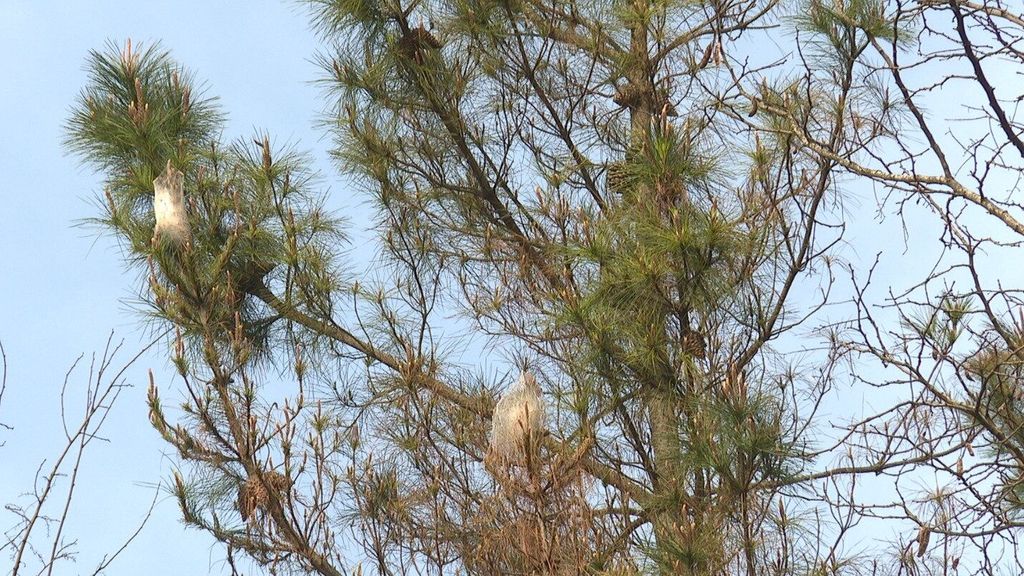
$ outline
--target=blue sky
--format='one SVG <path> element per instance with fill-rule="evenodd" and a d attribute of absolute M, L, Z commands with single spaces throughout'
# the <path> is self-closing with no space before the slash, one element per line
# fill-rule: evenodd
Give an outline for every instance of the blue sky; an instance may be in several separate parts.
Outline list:
<path fill-rule="evenodd" d="M 102 49 L 107 41 L 160 42 L 197 75 L 229 114 L 226 140 L 266 128 L 277 141 L 291 142 L 314 155 L 332 191 L 332 206 L 340 209 L 357 204 L 326 159 L 328 140 L 315 125 L 322 101 L 319 90 L 312 82 L 320 74 L 311 60 L 317 44 L 300 3 L 279 1 L 113 1 L 0 0 L 0 250 L 5 262 L 0 277 L 0 339 L 6 348 L 9 366 L 8 389 L 0 409 L 0 421 L 15 428 L 0 435 L 0 502 L 28 502 L 24 496 L 42 459 L 54 457 L 61 444 L 59 392 L 65 371 L 80 353 L 101 349 L 111 330 L 125 340 L 125 351 L 133 354 L 147 334 L 139 316 L 129 309 L 137 274 L 125 270 L 116 243 L 74 223 L 95 214 L 91 201 L 102 188 L 101 178 L 61 149 L 62 124 L 85 79 L 82 67 L 89 49 Z M 129 384 L 104 430 L 110 442 L 95 445 L 87 452 L 68 534 L 78 540 L 78 563 L 59 567 L 57 574 L 91 573 L 99 559 L 129 533 L 154 496 L 154 484 L 168 477 L 173 462 L 147 420 L 145 406 L 146 370 L 153 367 L 166 393 L 174 391 L 166 361 L 162 355 L 150 354 L 129 371 Z M 151 523 L 108 573 L 167 575 L 221 573 L 220 550 L 199 532 L 183 530 L 174 501 L 162 495 Z M 82 369 L 71 378 L 69 413 L 74 414 L 88 375 Z M 15 517 L 0 508 L 0 530 L 12 524 Z"/>

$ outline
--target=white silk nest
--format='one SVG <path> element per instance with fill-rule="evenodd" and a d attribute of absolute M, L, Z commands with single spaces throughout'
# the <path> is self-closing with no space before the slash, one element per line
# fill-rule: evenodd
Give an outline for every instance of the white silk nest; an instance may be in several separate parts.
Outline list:
<path fill-rule="evenodd" d="M 176 244 L 183 244 L 191 240 L 191 232 L 185 209 L 183 189 L 183 174 L 172 166 L 169 160 L 166 169 L 159 177 L 154 180 L 154 213 L 156 222 L 154 230 L 154 240 L 160 239 Z"/>
<path fill-rule="evenodd" d="M 490 436 L 490 456 L 506 463 L 517 464 L 525 462 L 527 451 L 532 449 L 543 433 L 545 408 L 542 392 L 533 375 L 525 371 L 516 383 L 503 394 L 496 404 L 492 418 L 492 426 Z"/>

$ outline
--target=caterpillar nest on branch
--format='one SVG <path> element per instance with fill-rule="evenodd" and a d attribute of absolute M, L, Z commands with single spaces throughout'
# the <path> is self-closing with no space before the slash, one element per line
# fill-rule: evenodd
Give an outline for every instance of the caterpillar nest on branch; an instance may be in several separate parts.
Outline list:
<path fill-rule="evenodd" d="M 518 381 L 503 394 L 496 404 L 492 418 L 488 458 L 493 461 L 513 465 L 525 465 L 528 457 L 535 454 L 544 430 L 544 402 L 541 390 L 533 375 L 528 372 L 523 372 Z"/>
<path fill-rule="evenodd" d="M 191 233 L 185 209 L 183 190 L 183 174 L 179 171 L 168 161 L 166 169 L 159 177 L 154 180 L 154 213 L 156 222 L 154 230 L 153 240 L 165 240 L 177 245 L 186 244 L 191 238 Z"/>

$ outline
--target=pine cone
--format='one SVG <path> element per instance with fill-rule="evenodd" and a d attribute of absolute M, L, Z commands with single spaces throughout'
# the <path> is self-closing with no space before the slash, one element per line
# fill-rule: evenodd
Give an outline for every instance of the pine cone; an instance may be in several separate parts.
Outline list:
<path fill-rule="evenodd" d="M 627 108 L 641 108 L 645 99 L 646 91 L 643 87 L 630 82 L 617 88 L 616 94 L 613 98 L 613 102 L 618 105 Z"/>
<path fill-rule="evenodd" d="M 706 343 L 704 338 L 699 332 L 692 330 L 688 330 L 682 334 L 682 351 L 694 358 L 702 360 L 706 358 Z"/>
<path fill-rule="evenodd" d="M 403 55 L 421 65 L 424 63 L 425 55 L 428 51 L 441 49 L 442 45 L 427 29 L 421 25 L 411 29 L 400 38 L 398 42 L 398 48 Z"/>
<path fill-rule="evenodd" d="M 263 474 L 263 483 L 257 477 L 251 477 L 239 487 L 238 508 L 242 519 L 247 520 L 258 512 L 264 512 L 268 509 L 270 502 L 270 492 L 266 489 L 269 488 L 280 500 L 286 496 L 291 486 L 286 476 L 277 472 L 271 471 Z"/>
<path fill-rule="evenodd" d="M 608 191 L 620 194 L 624 194 L 628 186 L 629 178 L 625 162 L 620 161 L 608 163 L 606 169 L 606 187 Z"/>

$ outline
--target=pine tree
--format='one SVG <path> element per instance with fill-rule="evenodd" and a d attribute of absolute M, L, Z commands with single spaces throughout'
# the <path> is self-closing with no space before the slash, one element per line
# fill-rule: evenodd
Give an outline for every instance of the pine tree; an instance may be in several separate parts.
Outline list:
<path fill-rule="evenodd" d="M 838 572 L 840 530 L 793 514 L 829 509 L 828 495 L 808 494 L 812 481 L 879 470 L 870 466 L 822 470 L 809 437 L 840 354 L 828 355 L 818 373 L 806 377 L 775 347 L 830 301 L 832 250 L 842 235 L 836 173 L 886 131 L 849 135 L 855 107 L 867 98 L 859 59 L 870 41 L 903 42 L 901 30 L 878 2 L 866 0 L 829 8 L 811 1 L 800 26 L 817 40 L 819 65 L 804 76 L 785 64 L 754 69 L 745 64 L 784 15 L 778 2 L 606 2 L 318 0 L 308 3 L 327 49 L 320 55 L 330 93 L 338 163 L 377 206 L 384 274 L 354 280 L 345 265 L 345 235 L 312 186 L 307 159 L 274 147 L 268 135 L 222 143 L 223 116 L 213 101 L 196 92 L 194 77 L 158 47 L 112 47 L 89 56 L 90 79 L 69 122 L 69 146 L 107 175 L 106 209 L 99 221 L 123 240 L 127 256 L 149 274 L 143 293 L 153 317 L 177 330 L 170 351 L 186 396 L 177 417 L 166 408 L 154 381 L 149 394 L 152 424 L 182 458 L 175 488 L 185 520 L 225 543 L 231 566 L 238 551 L 271 568 L 344 575 L 357 562 L 378 573 L 569 574 L 805 574 Z M 543 422 L 520 425 L 525 436 L 508 444 L 525 458 L 496 464 L 488 459 L 497 397 L 525 370 L 542 390 Z M 181 172 L 188 241 L 167 243 L 154 234 L 154 189 Z M 514 360 L 501 378 L 452 354 L 464 341 L 449 325 L 485 340 L 493 359 Z M 298 393 L 278 403 L 261 386 L 275 371 L 298 384 Z"/>

